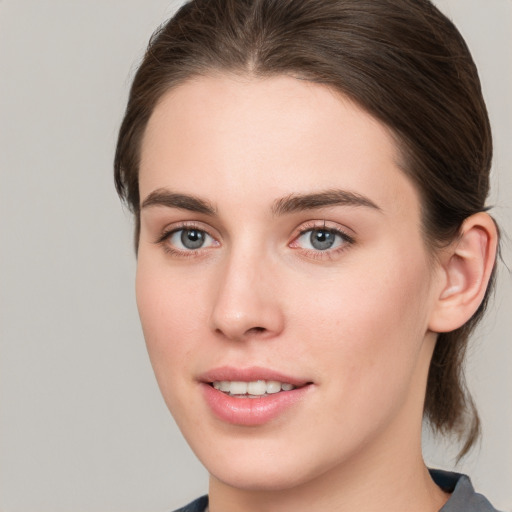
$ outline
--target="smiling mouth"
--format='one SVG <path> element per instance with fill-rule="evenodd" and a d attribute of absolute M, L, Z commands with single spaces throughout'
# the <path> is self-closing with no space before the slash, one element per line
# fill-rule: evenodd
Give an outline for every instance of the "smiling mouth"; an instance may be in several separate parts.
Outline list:
<path fill-rule="evenodd" d="M 217 390 L 222 392 L 230 396 L 240 398 L 259 398 L 283 392 L 291 391 L 303 386 L 296 386 L 290 383 L 273 380 L 259 380 L 246 382 L 244 381 L 230 381 L 224 380 L 211 382 L 210 385 Z"/>
<path fill-rule="evenodd" d="M 239 426 L 260 426 L 268 423 L 280 416 L 285 415 L 287 410 L 297 408 L 309 395 L 315 384 L 312 382 L 260 367 L 244 368 L 222 367 L 207 372 L 199 377 L 203 393 L 206 403 L 215 417 L 226 423 Z"/>

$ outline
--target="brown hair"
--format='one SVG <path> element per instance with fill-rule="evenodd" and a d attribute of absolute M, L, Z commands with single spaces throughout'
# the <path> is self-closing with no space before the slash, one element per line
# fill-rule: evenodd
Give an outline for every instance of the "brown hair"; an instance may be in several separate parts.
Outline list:
<path fill-rule="evenodd" d="M 485 209 L 492 153 L 491 130 L 476 68 L 464 40 L 453 24 L 427 0 L 193 0 L 182 7 L 177 14 L 154 34 L 132 84 L 125 116 L 120 129 L 115 159 L 115 181 L 118 192 L 135 214 L 137 244 L 140 229 L 138 175 L 140 147 L 147 123 L 157 103 L 165 92 L 193 77 L 219 71 L 264 76 L 286 74 L 324 84 L 340 91 L 392 129 L 401 152 L 403 170 L 412 180 L 421 194 L 424 236 L 430 246 L 439 247 L 455 238 L 465 218 Z M 478 437 L 480 424 L 472 399 L 465 386 L 463 363 L 468 337 L 481 317 L 489 296 L 489 286 L 485 299 L 472 319 L 456 331 L 439 335 L 429 372 L 424 412 L 434 429 L 443 433 L 456 432 L 464 438 L 461 456 L 466 453 Z"/>

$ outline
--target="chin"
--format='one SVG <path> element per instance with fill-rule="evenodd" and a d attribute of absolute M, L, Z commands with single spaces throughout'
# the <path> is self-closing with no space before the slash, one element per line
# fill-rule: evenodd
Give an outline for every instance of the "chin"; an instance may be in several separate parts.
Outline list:
<path fill-rule="evenodd" d="M 340 464 L 340 454 L 326 453 L 308 444 L 305 451 L 300 449 L 301 444 L 304 448 L 304 442 L 298 443 L 282 443 L 278 446 L 269 443 L 266 447 L 258 443 L 250 447 L 250 441 L 239 443 L 234 440 L 230 447 L 217 445 L 216 450 L 203 446 L 195 452 L 213 479 L 231 487 L 250 492 L 274 492 L 290 490 L 312 482 L 319 477 L 337 468 Z"/>
<path fill-rule="evenodd" d="M 209 471 L 211 476 L 224 484 L 244 491 L 263 492 L 275 492 L 289 490 L 307 482 L 311 477 L 311 475 L 303 475 L 297 474 L 297 470 L 292 470 L 282 469 L 279 464 L 272 469 L 265 467 L 252 467 L 245 464 L 245 468 L 241 470 L 240 468 L 233 469 L 225 468 L 221 469 L 213 468 L 213 471 Z"/>

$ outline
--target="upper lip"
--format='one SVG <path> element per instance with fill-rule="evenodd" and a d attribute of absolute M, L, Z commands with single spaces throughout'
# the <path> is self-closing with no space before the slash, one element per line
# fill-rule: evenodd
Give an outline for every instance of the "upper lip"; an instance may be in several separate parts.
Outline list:
<path fill-rule="evenodd" d="M 260 380 L 275 381 L 292 384 L 296 387 L 300 387 L 312 382 L 306 379 L 292 376 L 267 368 L 254 366 L 245 368 L 239 368 L 228 366 L 223 366 L 206 371 L 197 378 L 202 382 L 209 383 L 220 381 L 239 381 L 248 382 Z"/>

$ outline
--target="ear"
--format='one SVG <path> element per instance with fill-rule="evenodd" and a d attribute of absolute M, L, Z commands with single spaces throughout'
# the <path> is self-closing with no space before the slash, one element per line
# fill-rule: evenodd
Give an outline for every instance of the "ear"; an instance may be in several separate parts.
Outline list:
<path fill-rule="evenodd" d="M 496 258 L 498 235 L 497 229 L 493 220 L 488 214 L 481 212 L 468 217 L 464 222 L 460 231 L 460 237 L 447 249 L 442 251 L 440 258 L 441 275 L 436 299 L 429 323 L 429 329 L 434 332 L 448 332 L 459 328 L 471 318 L 483 300 Z"/>

